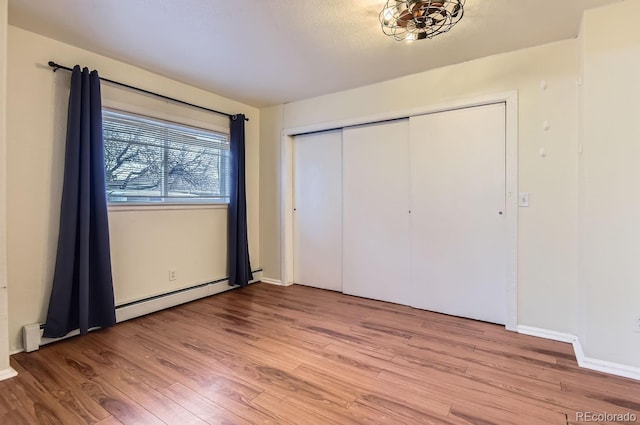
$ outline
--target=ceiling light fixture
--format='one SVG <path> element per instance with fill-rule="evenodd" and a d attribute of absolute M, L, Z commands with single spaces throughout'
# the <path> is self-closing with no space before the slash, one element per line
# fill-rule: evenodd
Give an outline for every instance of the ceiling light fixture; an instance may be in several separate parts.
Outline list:
<path fill-rule="evenodd" d="M 405 40 L 410 41 L 431 38 L 448 31 L 463 17 L 465 0 L 387 0 L 385 6 L 379 16 L 383 32 L 399 41 Z"/>

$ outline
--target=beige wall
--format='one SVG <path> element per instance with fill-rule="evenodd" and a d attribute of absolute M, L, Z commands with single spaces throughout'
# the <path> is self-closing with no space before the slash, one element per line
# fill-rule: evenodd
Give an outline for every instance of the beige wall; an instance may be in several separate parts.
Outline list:
<path fill-rule="evenodd" d="M 0 0 L 0 373 L 9 367 L 8 320 L 7 287 L 7 262 L 6 239 L 6 123 L 6 72 L 7 40 L 7 10 L 8 4 L 7 0 Z"/>
<path fill-rule="evenodd" d="M 519 190 L 530 193 L 531 207 L 519 209 L 518 282 L 518 323 L 563 332 L 575 332 L 577 280 L 577 89 L 576 82 L 579 72 L 577 41 L 570 40 L 486 58 L 355 89 L 284 105 L 284 128 L 290 128 L 363 117 L 480 97 L 485 95 L 517 90 L 519 94 Z M 280 227 L 262 233 L 264 247 L 276 248 Z M 262 149 L 277 150 L 281 139 L 270 129 L 271 138 L 261 140 Z M 278 198 L 262 197 L 261 211 L 279 211 Z M 270 265 L 265 267 L 265 276 L 275 276 L 279 271 Z M 263 155 L 261 166 L 266 169 L 274 166 L 270 159 Z M 263 129 L 270 125 L 266 113 L 263 117 Z M 544 120 L 550 123 L 549 131 L 542 130 Z M 544 147 L 548 153 L 544 159 L 538 153 Z M 546 81 L 546 90 L 540 89 L 541 81 Z"/>
<path fill-rule="evenodd" d="M 262 264 L 265 278 L 280 281 L 281 267 L 281 260 L 280 255 L 281 245 L 280 222 L 281 218 L 279 204 L 281 197 L 281 150 L 279 141 L 282 129 L 283 105 L 277 105 L 267 108 L 260 109 L 261 122 L 260 135 L 261 144 L 260 149 L 260 181 L 261 185 L 260 224 L 260 248 Z"/>
<path fill-rule="evenodd" d="M 640 14 L 640 3 L 631 1 L 589 11 L 585 15 L 581 39 L 584 75 L 581 142 L 585 145 L 580 164 L 580 227 L 581 243 L 579 269 L 581 299 L 584 304 L 581 317 L 581 333 L 585 356 L 640 367 L 640 334 L 632 330 L 633 315 L 640 316 L 640 218 L 640 129 L 640 32 L 637 27 L 637 18 Z"/>
<path fill-rule="evenodd" d="M 260 267 L 259 226 L 259 110 L 90 52 L 10 26 L 8 42 L 8 115 L 7 136 L 8 232 L 9 332 L 11 348 L 18 349 L 22 346 L 20 328 L 27 323 L 44 322 L 55 261 L 64 156 L 66 113 L 68 98 L 69 74 L 61 70 L 54 74 L 46 64 L 50 59 L 71 66 L 77 63 L 97 69 L 103 76 L 223 111 L 244 113 L 251 119 L 247 124 L 247 185 L 250 250 L 254 269 Z M 226 277 L 226 207 L 140 208 L 112 207 L 109 211 L 115 292 L 117 304 Z M 160 116 L 179 116 L 183 119 L 220 125 L 227 124 L 224 119 L 129 93 L 103 85 L 104 104 L 134 108 Z M 169 268 L 177 269 L 177 281 L 168 282 Z"/>

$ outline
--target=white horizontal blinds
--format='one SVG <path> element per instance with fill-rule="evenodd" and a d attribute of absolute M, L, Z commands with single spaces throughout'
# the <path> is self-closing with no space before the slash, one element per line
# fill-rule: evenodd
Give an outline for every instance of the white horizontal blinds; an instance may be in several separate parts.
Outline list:
<path fill-rule="evenodd" d="M 109 202 L 229 202 L 229 139 L 227 134 L 111 110 L 103 110 L 103 131 L 105 146 L 105 167 Z"/>

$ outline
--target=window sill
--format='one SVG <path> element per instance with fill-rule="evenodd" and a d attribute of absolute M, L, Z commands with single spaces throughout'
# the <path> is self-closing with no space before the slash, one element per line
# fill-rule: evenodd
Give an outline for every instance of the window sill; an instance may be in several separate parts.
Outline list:
<path fill-rule="evenodd" d="M 140 211 L 154 211 L 177 210 L 198 210 L 221 209 L 228 209 L 228 203 L 204 204 L 193 204 L 171 203 L 161 203 L 163 204 L 154 203 L 118 204 L 110 203 L 108 206 L 108 212 L 117 212 Z"/>

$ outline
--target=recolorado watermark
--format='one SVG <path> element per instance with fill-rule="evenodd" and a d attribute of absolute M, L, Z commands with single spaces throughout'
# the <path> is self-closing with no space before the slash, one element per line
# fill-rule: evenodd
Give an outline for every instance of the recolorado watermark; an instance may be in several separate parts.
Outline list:
<path fill-rule="evenodd" d="M 631 412 L 623 413 L 591 412 L 585 411 L 576 412 L 576 421 L 579 422 L 624 422 L 628 423 L 637 421 L 637 415 Z"/>

